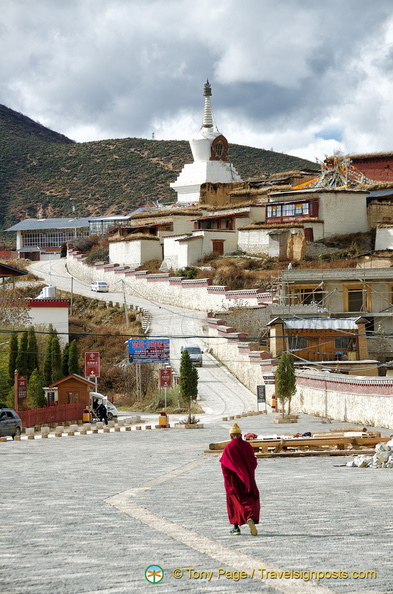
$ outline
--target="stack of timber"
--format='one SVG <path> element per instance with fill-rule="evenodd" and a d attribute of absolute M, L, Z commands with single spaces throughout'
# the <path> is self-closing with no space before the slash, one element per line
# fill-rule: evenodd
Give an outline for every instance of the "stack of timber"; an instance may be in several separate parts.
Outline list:
<path fill-rule="evenodd" d="M 376 444 L 389 441 L 391 437 L 382 437 L 379 431 L 372 432 L 346 429 L 342 431 L 338 430 L 322 433 L 316 433 L 311 436 L 299 436 L 299 434 L 270 437 L 259 436 L 256 438 L 247 440 L 253 448 L 257 458 L 276 457 L 329 456 L 343 456 L 363 454 L 374 454 Z M 205 453 L 221 453 L 229 441 L 211 443 Z"/>

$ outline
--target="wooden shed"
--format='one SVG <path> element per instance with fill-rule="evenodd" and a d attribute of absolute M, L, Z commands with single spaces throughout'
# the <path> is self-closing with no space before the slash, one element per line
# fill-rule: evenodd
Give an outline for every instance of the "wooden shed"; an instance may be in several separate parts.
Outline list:
<path fill-rule="evenodd" d="M 56 382 L 52 383 L 49 387 L 56 394 L 57 390 L 57 400 L 54 401 L 59 405 L 78 403 L 89 407 L 89 392 L 94 391 L 95 389 L 95 383 L 76 374 L 72 374 Z"/>

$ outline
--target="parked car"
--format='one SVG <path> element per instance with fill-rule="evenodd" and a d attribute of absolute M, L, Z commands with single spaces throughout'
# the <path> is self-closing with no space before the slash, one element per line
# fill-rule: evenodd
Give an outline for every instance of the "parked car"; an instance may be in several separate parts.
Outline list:
<path fill-rule="evenodd" d="M 8 408 L 0 408 L 0 436 L 12 436 L 12 438 L 21 434 L 22 428 L 22 422 L 20 418 L 17 413 L 13 410 Z"/>
<path fill-rule="evenodd" d="M 103 281 L 94 281 L 91 285 L 91 291 L 100 292 L 108 292 L 109 290 L 109 286 L 107 282 Z"/>
<path fill-rule="evenodd" d="M 198 367 L 202 367 L 202 354 L 203 352 L 199 346 L 194 344 L 189 344 L 191 345 L 185 345 L 181 347 L 181 353 L 185 350 L 187 350 L 189 354 L 191 361 L 193 365 Z"/>

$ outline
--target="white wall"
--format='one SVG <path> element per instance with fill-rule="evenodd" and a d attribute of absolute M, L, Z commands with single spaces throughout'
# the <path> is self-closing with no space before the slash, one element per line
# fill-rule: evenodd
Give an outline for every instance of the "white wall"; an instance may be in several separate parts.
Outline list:
<path fill-rule="evenodd" d="M 115 273 L 111 267 L 104 268 L 86 265 L 81 257 L 68 253 L 67 258 L 67 265 L 69 272 L 77 278 L 89 284 L 95 280 L 103 280 L 109 283 L 110 290 L 118 291 L 119 285 L 119 279 L 125 279 L 125 292 L 130 295 L 135 295 L 135 292 L 142 297 L 160 302 L 191 309 L 195 309 L 203 311 L 218 310 L 224 310 L 241 300 L 243 306 L 257 306 L 257 294 L 251 294 L 245 290 L 243 297 L 242 291 L 236 291 L 234 298 L 227 298 L 227 294 L 222 287 L 209 287 L 205 280 L 184 280 L 178 283 L 179 279 L 171 279 L 166 275 L 128 275 L 123 272 Z M 148 279 L 154 277 L 154 282 Z"/>
<path fill-rule="evenodd" d="M 238 231 L 238 248 L 248 254 L 269 254 L 269 237 L 265 229 L 261 229 L 243 230 Z"/>
<path fill-rule="evenodd" d="M 389 227 L 379 227 L 376 229 L 375 250 L 388 250 L 386 249 L 393 250 L 393 226 Z"/>
<path fill-rule="evenodd" d="M 69 341 L 68 330 L 69 332 L 68 313 L 68 307 L 31 307 L 29 310 L 29 316 L 31 323 L 34 327 L 41 326 L 47 329 L 51 324 L 58 333 L 60 342 L 64 344 Z"/>
<path fill-rule="evenodd" d="M 122 266 L 128 266 L 131 268 L 136 268 L 142 265 L 146 261 L 150 259 L 157 258 L 161 259 L 161 243 L 157 240 L 150 240 L 145 240 L 123 241 L 109 243 L 109 261 L 112 263 L 116 263 Z"/>
<path fill-rule="evenodd" d="M 324 221 L 324 238 L 331 235 L 364 232 L 368 231 L 367 204 L 366 200 L 367 192 L 353 192 L 347 191 L 345 192 L 323 192 L 319 193 L 320 206 L 319 209 L 319 218 Z"/>

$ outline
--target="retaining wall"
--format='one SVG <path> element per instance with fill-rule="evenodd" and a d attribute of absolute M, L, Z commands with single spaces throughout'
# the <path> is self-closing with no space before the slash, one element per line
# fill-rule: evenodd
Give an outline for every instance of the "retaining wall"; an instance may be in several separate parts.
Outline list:
<path fill-rule="evenodd" d="M 70 273 L 77 278 L 87 283 L 99 280 L 106 281 L 110 286 L 110 290 L 123 291 L 123 287 L 126 294 L 133 295 L 137 294 L 141 297 L 163 303 L 202 311 L 223 310 L 236 306 L 255 306 L 267 302 L 271 302 L 271 295 L 266 293 L 259 289 L 254 289 L 234 291 L 229 291 L 229 287 L 212 285 L 211 279 L 195 279 L 191 280 L 173 276 L 167 273 L 151 274 L 146 271 L 137 271 L 115 264 L 96 263 L 95 265 L 89 265 L 84 262 L 84 256 L 75 250 L 69 250 L 67 256 L 67 266 Z"/>
<path fill-rule="evenodd" d="M 361 377 L 346 377 L 339 374 L 324 373 L 314 374 L 307 374 L 299 371 L 296 375 L 297 381 L 297 392 L 292 401 L 294 410 L 300 410 L 306 413 L 349 422 L 393 429 L 393 381 L 382 378 L 369 379 Z"/>
<path fill-rule="evenodd" d="M 296 372 L 297 390 L 291 402 L 291 410 L 347 422 L 393 429 L 393 379 L 352 376 L 316 371 L 311 374 L 300 371 Z M 256 394 L 256 386 L 265 384 L 267 402 L 271 405 L 271 399 L 276 386 L 265 383 L 265 379 L 274 376 L 278 361 L 270 358 L 269 353 L 257 350 L 259 344 L 246 342 L 246 336 L 225 325 L 225 320 L 208 319 L 209 351 L 218 359 L 251 391 Z"/>

